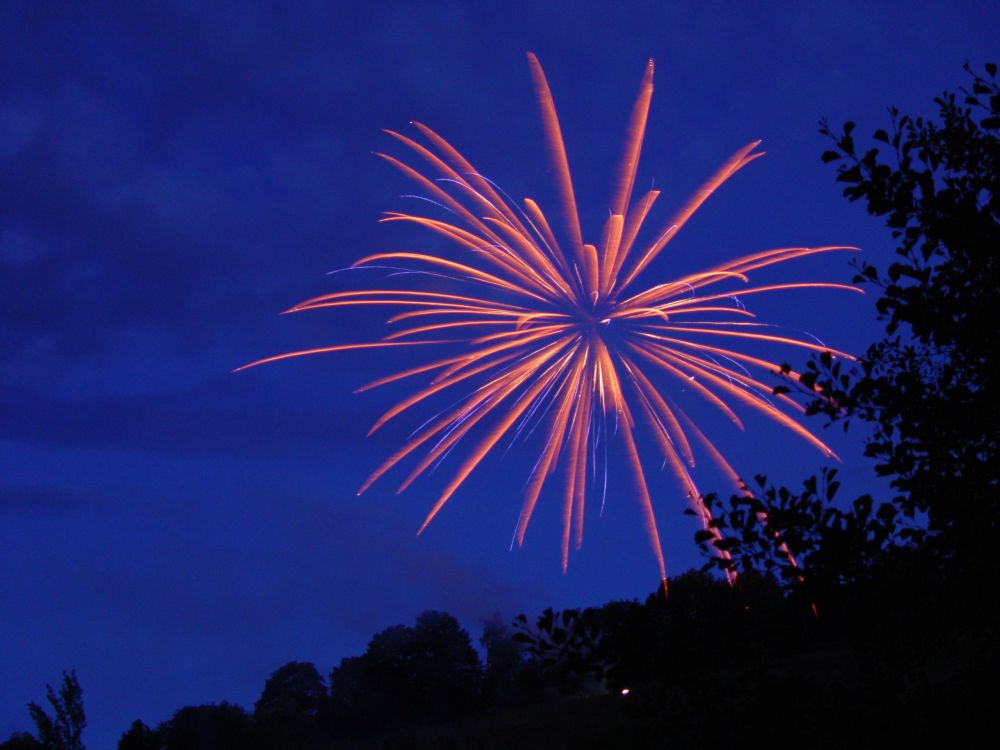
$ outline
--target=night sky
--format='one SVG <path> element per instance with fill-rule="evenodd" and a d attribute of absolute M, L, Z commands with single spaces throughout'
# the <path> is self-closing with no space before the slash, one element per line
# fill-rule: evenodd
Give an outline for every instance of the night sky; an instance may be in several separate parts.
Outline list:
<path fill-rule="evenodd" d="M 352 353 L 300 359 L 230 375 L 241 363 L 293 349 L 379 338 L 386 315 L 336 309 L 279 317 L 290 304 L 356 283 L 333 271 L 380 250 L 434 251 L 437 241 L 418 228 L 376 224 L 383 210 L 415 210 L 411 184 L 371 152 L 404 153 L 381 129 L 405 129 L 410 119 L 429 123 L 513 197 L 531 196 L 555 210 L 555 195 L 524 53 L 537 52 L 556 97 L 587 238 L 596 238 L 604 218 L 625 123 L 647 57 L 657 60 L 656 87 L 636 189 L 661 188 L 652 223 L 659 224 L 738 147 L 759 138 L 767 152 L 711 198 L 646 275 L 650 284 L 758 250 L 791 245 L 858 244 L 871 262 L 886 265 L 893 243 L 881 224 L 841 197 L 816 121 L 856 119 L 863 135 L 887 124 L 886 106 L 933 115 L 932 96 L 964 82 L 961 64 L 996 59 L 997 5 L 986 2 L 899 2 L 755 3 L 412 2 L 274 4 L 124 3 L 103 12 L 37 1 L 0 4 L 0 602 L 0 739 L 31 725 L 24 705 L 74 667 L 85 692 L 90 747 L 111 747 L 135 717 L 156 724 L 184 705 L 227 700 L 251 707 L 269 673 L 290 659 L 313 661 L 325 675 L 344 656 L 360 653 L 373 633 L 430 609 L 450 610 L 478 637 L 481 618 L 646 596 L 659 577 L 628 483 L 613 478 L 603 519 L 590 507 L 584 548 L 560 571 L 557 495 L 545 494 L 522 550 L 508 550 L 537 443 L 501 445 L 420 538 L 414 534 L 457 459 L 397 497 L 398 472 L 358 499 L 356 487 L 431 412 L 425 411 L 366 440 L 367 426 L 408 391 L 400 386 L 354 396 L 356 386 L 410 364 L 414 354 Z M 880 332 L 870 296 L 798 291 L 752 304 L 761 318 L 815 334 L 832 346 L 860 353 Z M 738 469 L 795 485 L 822 465 L 822 456 L 793 435 L 749 415 L 745 434 L 707 410 L 695 414 Z M 644 443 L 669 573 L 701 565 L 681 494 Z M 847 491 L 875 489 L 858 433 L 820 434 L 843 457 Z M 850 281 L 845 254 L 791 264 L 759 279 Z M 705 491 L 726 487 L 708 470 L 696 476 Z M 783 352 L 800 367 L 804 354 Z"/>

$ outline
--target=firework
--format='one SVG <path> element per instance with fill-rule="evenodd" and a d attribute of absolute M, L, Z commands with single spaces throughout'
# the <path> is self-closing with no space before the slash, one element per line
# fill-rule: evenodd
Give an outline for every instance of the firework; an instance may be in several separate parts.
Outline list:
<path fill-rule="evenodd" d="M 752 285 L 747 277 L 752 271 L 806 256 L 851 248 L 838 246 L 780 248 L 754 253 L 681 278 L 634 290 L 635 283 L 713 191 L 761 154 L 756 141 L 738 150 L 650 240 L 638 241 L 659 190 L 632 197 L 653 86 L 653 61 L 647 64 L 632 113 L 606 222 L 596 244 L 584 242 L 567 157 L 551 92 L 536 56 L 527 55 L 561 203 L 559 236 L 542 208 L 529 197 L 519 207 L 438 134 L 417 122 L 414 137 L 386 130 L 425 164 L 428 174 L 393 156 L 378 154 L 420 186 L 422 197 L 442 208 L 447 218 L 390 212 L 381 221 L 414 223 L 449 240 L 450 256 L 411 252 L 382 252 L 359 259 L 351 268 L 395 268 L 420 272 L 396 275 L 396 286 L 432 275 L 454 291 L 391 287 L 329 293 L 295 305 L 289 312 L 352 306 L 399 308 L 387 323 L 401 325 L 377 342 L 341 344 L 268 357 L 240 368 L 311 354 L 381 347 L 431 348 L 433 359 L 365 385 L 361 390 L 422 376 L 421 385 L 377 420 L 369 434 L 404 412 L 443 392 L 458 400 L 424 424 L 362 484 L 359 494 L 400 462 L 414 463 L 401 485 L 400 492 L 445 457 L 457 444 L 472 446 L 420 526 L 420 534 L 504 436 L 541 428 L 545 442 L 530 474 L 514 536 L 520 546 L 543 488 L 551 479 L 562 488 L 562 566 L 565 571 L 571 547 L 583 544 L 584 504 L 596 466 L 611 440 L 620 442 L 663 582 L 667 578 L 654 510 L 637 445 L 637 430 L 651 437 L 706 527 L 715 533 L 691 473 L 697 455 L 706 457 L 740 487 L 741 481 L 726 459 L 670 394 L 682 388 L 694 392 L 743 429 L 734 405 L 764 414 L 833 458 L 832 450 L 786 413 L 804 411 L 798 403 L 760 380 L 780 366 L 739 350 L 736 346 L 765 342 L 849 357 L 794 335 L 777 335 L 734 298 L 807 287 L 859 291 L 850 285 L 817 282 Z"/>

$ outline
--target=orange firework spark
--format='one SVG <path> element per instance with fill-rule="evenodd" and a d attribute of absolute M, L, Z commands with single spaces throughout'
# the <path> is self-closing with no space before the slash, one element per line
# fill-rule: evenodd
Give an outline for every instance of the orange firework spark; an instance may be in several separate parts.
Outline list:
<path fill-rule="evenodd" d="M 414 214 L 387 212 L 382 222 L 412 222 L 448 239 L 460 251 L 454 259 L 414 252 L 384 252 L 361 258 L 352 269 L 401 264 L 463 285 L 459 293 L 388 289 L 337 292 L 305 300 L 288 312 L 357 305 L 404 307 L 387 323 L 409 322 L 377 342 L 336 345 L 268 357 L 239 368 L 318 353 L 380 347 L 464 345 L 459 352 L 377 380 L 359 390 L 433 372 L 431 381 L 381 415 L 369 432 L 434 395 L 454 388 L 463 394 L 457 403 L 423 425 L 363 483 L 359 493 L 420 448 L 425 453 L 400 486 L 404 489 L 483 423 L 485 431 L 427 514 L 420 534 L 504 435 L 522 430 L 527 423 L 544 424 L 545 444 L 530 475 L 514 538 L 520 546 L 545 482 L 562 467 L 565 479 L 562 497 L 562 567 L 567 567 L 570 545 L 581 546 L 589 469 L 595 469 L 598 441 L 605 448 L 611 435 L 621 440 L 661 579 L 667 578 L 653 507 L 634 434 L 640 415 L 707 529 L 711 520 L 689 471 L 695 464 L 695 447 L 739 486 L 737 473 L 667 391 L 657 388 L 652 378 L 677 381 L 701 396 L 742 429 L 742 423 L 730 404 L 736 403 L 762 413 L 834 458 L 832 450 L 782 410 L 804 411 L 797 402 L 767 386 L 750 371 L 776 372 L 778 364 L 729 348 L 739 343 L 769 342 L 846 357 L 851 356 L 799 338 L 774 335 L 726 291 L 711 290 L 719 282 L 747 282 L 750 271 L 810 255 L 854 248 L 838 246 L 781 248 L 754 253 L 684 277 L 637 291 L 629 289 L 714 190 L 760 154 L 757 141 L 739 149 L 645 245 L 636 241 L 659 190 L 631 200 L 653 87 L 653 62 L 647 64 L 630 120 L 607 220 L 596 245 L 583 240 L 565 148 L 551 92 L 536 56 L 527 55 L 540 107 L 551 164 L 557 179 L 566 234 L 560 242 L 539 205 L 527 197 L 521 210 L 436 132 L 419 123 L 412 123 L 424 142 L 387 130 L 428 165 L 436 180 L 394 157 L 378 154 L 421 186 L 427 198 L 453 214 L 447 221 Z M 782 283 L 740 288 L 739 296 L 805 288 L 860 290 L 836 283 Z"/>

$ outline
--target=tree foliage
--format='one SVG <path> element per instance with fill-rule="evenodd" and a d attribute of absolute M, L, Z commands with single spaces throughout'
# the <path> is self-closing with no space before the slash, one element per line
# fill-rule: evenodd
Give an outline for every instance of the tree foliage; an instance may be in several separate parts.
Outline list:
<path fill-rule="evenodd" d="M 224 701 L 220 703 L 184 707 L 175 712 L 169 721 L 163 723 L 155 730 L 159 740 L 158 750 L 253 750 L 257 745 L 250 716 L 240 706 Z"/>
<path fill-rule="evenodd" d="M 51 715 L 39 704 L 32 702 L 28 704 L 30 715 L 36 726 L 38 737 L 45 750 L 83 750 L 82 734 L 86 725 L 86 721 L 81 688 L 74 671 L 63 671 L 63 680 L 57 695 L 51 685 L 46 685 L 48 702 L 52 709 Z"/>
<path fill-rule="evenodd" d="M 327 703 L 327 690 L 323 679 L 312 663 L 292 661 L 277 670 L 267 679 L 263 691 L 254 708 L 253 719 L 264 748 L 282 748 L 294 746 L 303 750 L 328 744 L 323 725 Z"/>
<path fill-rule="evenodd" d="M 722 543 L 703 532 L 698 540 L 705 551 L 714 546 L 732 555 L 714 564 L 775 575 L 791 587 L 820 588 L 863 580 L 875 566 L 895 564 L 904 550 L 919 551 L 936 569 L 953 577 L 991 578 L 997 568 L 995 549 L 1000 537 L 1000 405 L 996 311 L 1000 304 L 1000 90 L 996 66 L 989 63 L 980 75 L 966 65 L 972 87 L 936 97 L 937 120 L 911 117 L 891 108 L 889 128 L 874 131 L 872 148 L 862 148 L 854 140 L 855 123 L 847 121 L 838 133 L 825 119 L 820 131 L 834 142 L 822 161 L 839 163 L 837 174 L 848 200 L 864 202 L 869 213 L 884 219 L 896 244 L 896 258 L 884 271 L 862 260 L 855 281 L 880 289 L 877 311 L 886 324 L 884 337 L 871 345 L 854 368 L 824 353 L 794 379 L 785 365 L 786 383 L 775 392 L 797 389 L 814 398 L 806 411 L 847 427 L 854 421 L 867 425 L 866 454 L 876 461 L 876 474 L 889 478 L 893 496 L 880 504 L 865 495 L 843 509 L 831 503 L 838 484 L 832 471 L 806 481 L 803 493 L 771 486 L 763 479 L 726 503 L 710 500 L 721 512 L 714 525 L 731 533 Z"/>
<path fill-rule="evenodd" d="M 524 661 L 524 647 L 516 638 L 515 634 L 498 612 L 483 622 L 483 629 L 480 641 L 486 656 L 483 677 L 483 697 L 486 702 L 503 705 L 512 703 L 517 692 L 517 680 Z"/>
<path fill-rule="evenodd" d="M 0 744 L 0 750 L 43 750 L 43 745 L 31 734 L 24 732 L 15 732 L 4 742 Z"/>
<path fill-rule="evenodd" d="M 330 677 L 331 705 L 335 726 L 344 731 L 361 731 L 384 726 L 385 717 L 391 715 L 396 725 L 416 724 L 445 719 L 465 713 L 478 704 L 481 692 L 481 665 L 467 633 L 453 616 L 442 612 L 428 611 L 418 616 L 415 627 L 398 625 L 385 629 L 372 638 L 363 656 L 344 659 Z"/>
<path fill-rule="evenodd" d="M 823 469 L 819 476 L 807 477 L 800 492 L 770 484 L 764 476 L 755 477 L 756 486 L 743 494 L 732 497 L 727 506 L 714 496 L 704 497 L 709 512 L 718 513 L 711 525 L 722 534 L 722 542 L 710 531 L 697 532 L 696 541 L 705 553 L 712 556 L 712 564 L 739 576 L 755 575 L 781 582 L 795 598 L 813 607 L 820 601 L 827 601 L 841 587 L 885 583 L 886 567 L 922 542 L 926 535 L 924 528 L 901 518 L 896 505 L 885 501 L 878 503 L 868 494 L 860 496 L 843 509 L 833 503 L 840 486 L 836 469 Z M 713 556 L 711 547 L 727 550 L 728 557 Z"/>
<path fill-rule="evenodd" d="M 614 631 L 607 605 L 603 608 L 569 609 L 556 612 L 549 608 L 536 618 L 534 625 L 530 625 L 525 615 L 519 615 L 514 622 L 514 640 L 524 646 L 530 668 L 538 672 L 539 678 L 552 685 L 561 693 L 582 694 L 603 692 L 610 671 L 615 665 L 618 657 L 609 642 Z"/>
<path fill-rule="evenodd" d="M 897 244 L 896 259 L 884 272 L 865 262 L 859 265 L 858 281 L 874 284 L 882 291 L 876 307 L 886 323 L 886 337 L 869 347 L 857 372 L 843 373 L 827 360 L 820 362 L 807 386 L 817 383 L 833 401 L 817 401 L 812 408 L 836 419 L 860 418 L 874 427 L 866 453 L 877 460 L 877 473 L 889 477 L 898 494 L 893 501 L 907 516 L 924 512 L 945 556 L 960 558 L 970 553 L 979 561 L 982 539 L 992 545 L 1000 528 L 1000 459 L 1000 405 L 996 311 L 1000 298 L 1000 89 L 992 63 L 981 76 L 966 65 L 972 88 L 937 96 L 938 122 L 891 111 L 890 130 L 876 130 L 873 139 L 886 145 L 859 152 L 852 136 L 854 124 L 848 121 L 837 135 L 825 121 L 821 130 L 836 144 L 823 158 L 842 160 L 837 177 L 850 201 L 864 200 L 870 214 L 884 218 Z"/>
<path fill-rule="evenodd" d="M 146 725 L 143 721 L 136 719 L 119 739 L 118 750 L 161 750 L 161 738 L 158 732 Z"/>

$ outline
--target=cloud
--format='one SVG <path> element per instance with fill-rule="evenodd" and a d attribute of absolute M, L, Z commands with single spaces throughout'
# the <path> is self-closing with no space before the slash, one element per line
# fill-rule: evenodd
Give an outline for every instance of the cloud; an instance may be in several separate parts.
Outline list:
<path fill-rule="evenodd" d="M 316 450 L 350 449 L 364 434 L 359 430 L 334 429 L 337 424 L 356 423 L 356 414 L 336 401 L 313 409 L 295 400 L 294 395 L 264 380 L 235 376 L 222 376 L 189 389 L 131 396 L 81 397 L 69 398 L 29 389 L 7 390 L 0 395 L 0 440 L 82 449 L 97 447 L 184 454 L 232 455 L 275 458 L 290 453 L 301 454 L 306 446 L 313 445 Z"/>
<path fill-rule="evenodd" d="M 162 335 L 205 350 L 218 346 L 220 334 L 262 310 L 270 314 L 295 301 L 307 278 L 318 280 L 330 265 L 330 235 L 358 222 L 336 219 L 349 193 L 337 130 L 344 130 L 345 119 L 331 117 L 331 98 L 350 86 L 338 45 L 327 45 L 321 36 L 293 43 L 304 18 L 274 25 L 270 12 L 224 8 L 196 13 L 180 4 L 137 14 L 124 5 L 107 17 L 82 12 L 50 13 L 39 3 L 37 8 L 4 11 L 11 22 L 0 34 L 0 56 L 20 73 L 7 87 L 0 113 L 0 272 L 10 284 L 0 301 L 3 336 L 0 357 L 9 364 L 38 349 L 40 340 L 64 362 L 98 357 L 115 347 L 117 331 L 124 325 L 158 326 Z M 356 159 L 368 159 L 367 148 L 358 148 Z"/>
<path fill-rule="evenodd" d="M 114 506 L 114 502 L 100 493 L 91 490 L 68 487 L 39 485 L 20 485 L 0 484 L 0 514 L 43 514 L 77 512 L 91 513 L 96 509 L 108 510 Z"/>

